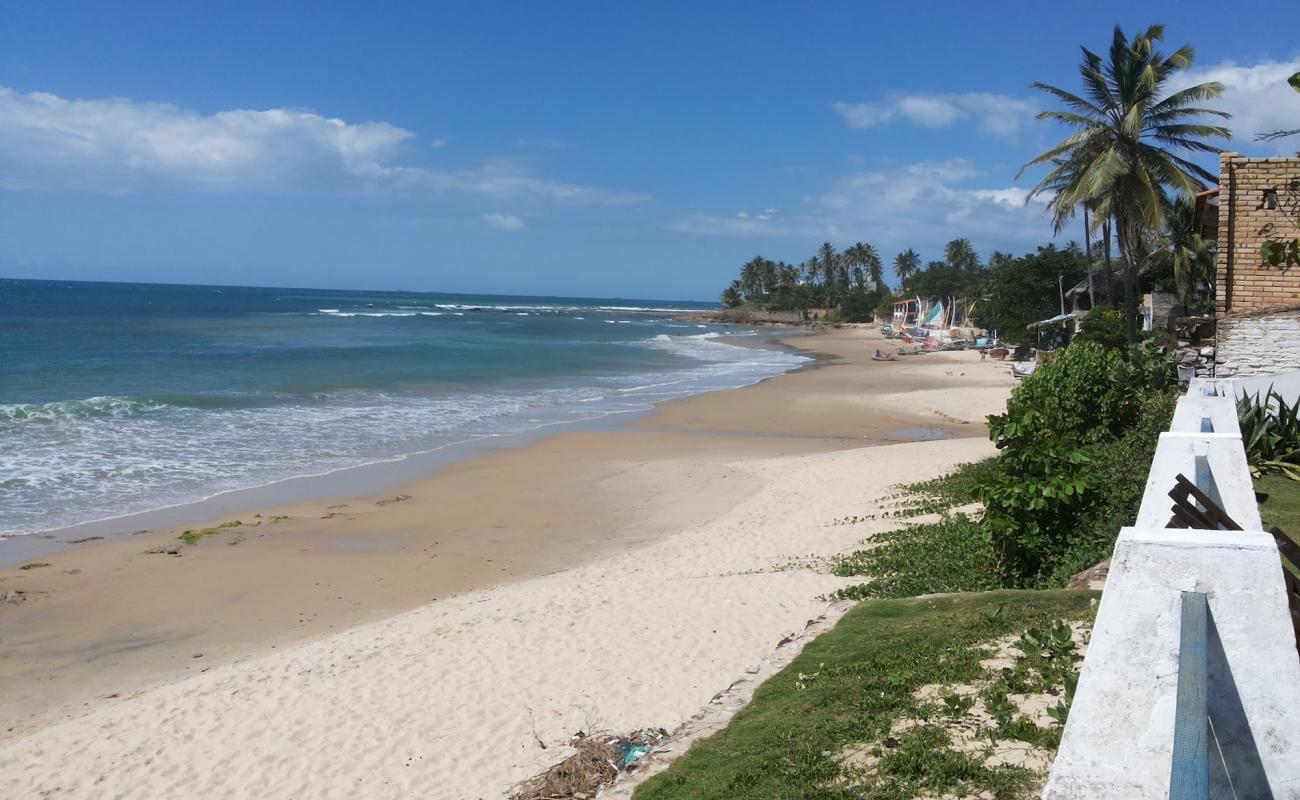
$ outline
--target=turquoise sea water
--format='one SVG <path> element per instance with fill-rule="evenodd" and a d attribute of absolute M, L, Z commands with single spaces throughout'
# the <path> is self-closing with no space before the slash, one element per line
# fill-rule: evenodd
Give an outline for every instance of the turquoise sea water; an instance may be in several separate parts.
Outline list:
<path fill-rule="evenodd" d="M 0 534 L 27 533 L 202 499 L 221 492 L 433 450 L 446 445 L 651 408 L 654 403 L 713 389 L 746 385 L 797 366 L 804 359 L 784 351 L 736 347 L 717 337 L 746 330 L 672 320 L 673 311 L 711 308 L 697 303 L 45 281 L 0 280 Z"/>

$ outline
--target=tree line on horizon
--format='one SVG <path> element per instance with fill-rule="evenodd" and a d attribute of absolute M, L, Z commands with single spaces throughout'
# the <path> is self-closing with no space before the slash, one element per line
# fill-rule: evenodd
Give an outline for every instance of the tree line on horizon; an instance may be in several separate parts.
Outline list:
<path fill-rule="evenodd" d="M 1049 168 L 1025 198 L 1045 197 L 1055 234 L 1078 214 L 1084 215 L 1085 247 L 1045 245 L 1019 259 L 997 251 L 982 265 L 967 239 L 954 239 L 945 248 L 944 259 L 921 266 L 921 258 L 911 247 L 896 255 L 892 267 L 902 294 L 962 298 L 975 303 L 974 320 L 1011 334 L 1023 320 L 1042 319 L 1061 302 L 1058 281 L 1074 283 L 1093 273 L 1096 304 L 1121 310 L 1128 344 L 1137 342 L 1139 291 L 1156 284 L 1177 290 L 1188 313 L 1213 309 L 1214 245 L 1192 231 L 1193 198 L 1219 177 L 1185 157 L 1189 153 L 1220 153 L 1222 149 L 1206 140 L 1232 138 L 1229 128 L 1204 122 L 1205 117 L 1229 118 L 1228 113 L 1199 104 L 1222 96 L 1222 84 L 1207 82 L 1165 93 L 1192 65 L 1195 51 L 1186 44 L 1168 55 L 1159 50 L 1165 27 L 1156 24 L 1129 38 L 1118 24 L 1103 55 L 1084 47 L 1078 70 L 1083 91 L 1077 93 L 1041 82 L 1032 83 L 1063 106 L 1041 112 L 1037 119 L 1059 123 L 1074 129 L 1061 142 L 1027 162 L 1016 175 L 1038 166 Z M 846 322 L 866 319 L 889 305 L 883 265 L 874 246 L 860 242 L 840 252 L 825 242 L 814 257 L 797 266 L 759 256 L 746 263 L 721 298 L 725 305 L 799 311 L 824 307 Z M 1282 130 L 1256 138 L 1267 139 L 1296 133 Z"/>
<path fill-rule="evenodd" d="M 813 257 L 797 266 L 756 255 L 742 267 L 739 277 L 722 293 L 722 302 L 730 308 L 743 307 L 759 310 L 807 312 L 812 309 L 826 309 L 832 321 L 858 322 L 892 314 L 893 301 L 918 297 L 964 300 L 976 323 L 989 329 L 1022 330 L 1029 323 L 1057 313 L 1060 281 L 1071 287 L 1086 275 L 1087 258 L 1075 242 L 1061 249 L 1050 243 L 1020 257 L 995 251 L 985 263 L 967 238 L 959 238 L 946 243 L 943 258 L 925 263 L 915 249 L 908 248 L 896 254 L 890 265 L 899 289 L 892 291 L 885 280 L 885 267 L 874 246 L 859 242 L 840 253 L 831 243 L 824 243 Z"/>

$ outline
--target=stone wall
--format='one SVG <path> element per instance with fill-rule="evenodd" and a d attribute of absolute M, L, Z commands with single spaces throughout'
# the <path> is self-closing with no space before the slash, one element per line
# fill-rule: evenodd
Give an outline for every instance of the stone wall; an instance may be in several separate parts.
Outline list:
<path fill-rule="evenodd" d="M 1300 304 L 1300 268 L 1286 269 L 1264 265 L 1259 246 L 1267 239 L 1288 239 L 1300 236 L 1300 158 L 1246 158 L 1234 153 L 1223 153 L 1220 162 L 1220 187 L 1218 219 L 1217 310 L 1220 315 L 1231 313 L 1238 314 Z M 1272 191 L 1277 208 L 1266 208 L 1266 190 Z"/>
<path fill-rule="evenodd" d="M 1300 309 L 1222 318 L 1217 323 L 1216 377 L 1232 377 L 1267 374 L 1300 370 Z"/>

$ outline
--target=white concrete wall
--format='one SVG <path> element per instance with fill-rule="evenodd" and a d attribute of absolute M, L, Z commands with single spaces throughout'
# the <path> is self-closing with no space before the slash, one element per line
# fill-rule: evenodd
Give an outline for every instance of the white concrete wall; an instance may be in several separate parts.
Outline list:
<path fill-rule="evenodd" d="M 1089 650 L 1044 799 L 1167 798 L 1171 771 L 1182 591 L 1206 593 L 1210 614 L 1208 699 L 1211 726 L 1211 797 L 1300 799 L 1300 667 L 1277 547 L 1271 535 L 1263 532 L 1235 413 L 1235 381 L 1195 379 L 1177 406 L 1170 432 L 1162 435 L 1150 468 L 1137 526 L 1120 531 Z M 1198 456 L 1209 466 L 1211 494 L 1246 531 L 1166 530 L 1173 502 L 1167 494 L 1179 472 L 1195 482 Z M 1214 433 L 1201 432 L 1204 419 L 1212 420 Z"/>
<path fill-rule="evenodd" d="M 1204 432 L 1206 420 L 1211 432 L 1218 433 L 1240 435 L 1235 397 L 1195 395 L 1190 392 L 1177 405 L 1169 432 L 1198 434 Z"/>
<path fill-rule="evenodd" d="M 1223 318 L 1217 324 L 1216 377 L 1234 377 L 1277 373 L 1300 370 L 1300 312 L 1293 311 L 1237 319 Z"/>
<path fill-rule="evenodd" d="M 1206 592 L 1216 638 L 1210 642 L 1209 713 L 1218 740 L 1211 739 L 1211 797 L 1228 797 L 1229 777 L 1239 798 L 1300 798 L 1300 663 L 1292 634 L 1276 547 L 1270 534 L 1125 528 L 1117 543 L 1087 657 L 1044 799 L 1168 798 L 1172 753 L 1182 591 Z"/>
<path fill-rule="evenodd" d="M 1294 404 L 1300 396 L 1300 371 L 1291 371 L 1272 374 L 1241 378 L 1235 381 L 1236 391 L 1237 396 L 1246 395 L 1263 399 L 1267 397 L 1271 390 L 1276 391 L 1288 404 Z"/>
<path fill-rule="evenodd" d="M 1210 470 L 1212 485 L 1209 495 L 1238 525 L 1247 530 L 1263 530 L 1245 454 L 1239 433 L 1182 433 L 1168 432 L 1161 434 L 1153 460 L 1136 523 L 1138 527 L 1165 528 L 1171 518 L 1173 501 L 1167 493 L 1176 486 L 1176 476 L 1181 474 L 1194 483 L 1197 479 L 1197 457 L 1205 458 Z"/>

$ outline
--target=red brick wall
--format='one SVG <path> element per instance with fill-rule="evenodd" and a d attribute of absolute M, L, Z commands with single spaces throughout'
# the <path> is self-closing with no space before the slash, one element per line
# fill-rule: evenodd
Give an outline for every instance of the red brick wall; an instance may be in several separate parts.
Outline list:
<path fill-rule="evenodd" d="M 1221 159 L 1216 298 L 1218 314 L 1238 314 L 1300 304 L 1300 268 L 1269 267 L 1260 256 L 1260 246 L 1267 238 L 1286 239 L 1300 237 L 1300 188 L 1290 189 L 1287 184 L 1300 180 L 1300 158 L 1246 158 L 1234 153 L 1223 153 Z M 1277 209 L 1262 208 L 1265 188 L 1276 190 Z"/>

